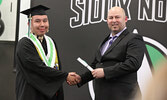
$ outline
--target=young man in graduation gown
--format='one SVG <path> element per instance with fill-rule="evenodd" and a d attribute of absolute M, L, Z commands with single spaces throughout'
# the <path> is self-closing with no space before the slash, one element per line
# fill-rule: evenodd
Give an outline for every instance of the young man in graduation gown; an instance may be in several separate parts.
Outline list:
<path fill-rule="evenodd" d="M 24 37 L 18 42 L 16 52 L 16 100 L 64 100 L 63 93 L 63 87 L 62 89 L 63 82 L 67 80 L 69 82 L 75 83 L 76 81 L 74 75 L 73 76 L 69 73 L 61 71 L 61 67 L 55 42 L 49 37 L 44 34 L 48 32 L 49 26 L 48 18 L 45 12 L 45 10 L 46 10 L 50 9 L 44 6 L 40 5 L 35 7 L 34 7 L 24 11 L 21 13 L 28 15 L 29 19 L 29 27 L 30 31 L 28 33 L 26 37 Z"/>

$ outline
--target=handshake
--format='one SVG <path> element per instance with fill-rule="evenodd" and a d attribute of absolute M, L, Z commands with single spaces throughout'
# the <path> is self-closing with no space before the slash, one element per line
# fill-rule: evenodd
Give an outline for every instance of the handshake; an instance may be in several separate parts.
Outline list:
<path fill-rule="evenodd" d="M 81 82 L 81 77 L 77 74 L 74 72 L 69 72 L 66 80 L 69 85 L 75 85 Z M 91 71 L 93 77 L 97 79 L 98 78 L 102 78 L 106 75 L 104 75 L 104 71 L 103 68 L 96 68 L 98 69 L 93 69 L 95 70 Z"/>
<path fill-rule="evenodd" d="M 80 83 L 81 79 L 81 77 L 77 74 L 74 72 L 69 72 L 66 80 L 68 85 L 75 85 L 79 83 Z"/>

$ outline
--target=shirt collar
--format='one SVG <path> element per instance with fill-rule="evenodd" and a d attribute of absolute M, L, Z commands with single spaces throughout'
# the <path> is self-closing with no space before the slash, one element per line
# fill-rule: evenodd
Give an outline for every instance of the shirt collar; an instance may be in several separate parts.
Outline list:
<path fill-rule="evenodd" d="M 124 29 L 115 35 L 117 37 L 126 29 L 128 28 L 126 26 Z M 111 32 L 110 37 L 113 37 Z"/>
<path fill-rule="evenodd" d="M 37 35 L 33 33 L 38 40 L 42 43 L 44 36 L 37 36 Z"/>

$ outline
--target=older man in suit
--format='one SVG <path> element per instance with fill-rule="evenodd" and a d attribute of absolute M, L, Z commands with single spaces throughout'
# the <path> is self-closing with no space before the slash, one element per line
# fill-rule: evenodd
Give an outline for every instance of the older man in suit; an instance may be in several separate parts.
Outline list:
<path fill-rule="evenodd" d="M 108 26 L 111 31 L 111 32 L 104 40 L 100 45 L 96 53 L 95 58 L 91 65 L 94 69 L 92 72 L 89 71 L 77 77 L 81 80 L 78 84 L 78 86 L 81 86 L 89 81 L 93 79 L 95 79 L 95 100 L 131 100 L 136 87 L 138 87 L 137 76 L 137 72 L 141 65 L 143 59 L 145 46 L 141 35 L 130 33 L 129 32 L 126 26 L 126 22 L 128 21 L 127 15 L 126 17 L 124 10 L 120 7 L 114 7 L 109 10 L 108 14 L 107 21 Z"/>

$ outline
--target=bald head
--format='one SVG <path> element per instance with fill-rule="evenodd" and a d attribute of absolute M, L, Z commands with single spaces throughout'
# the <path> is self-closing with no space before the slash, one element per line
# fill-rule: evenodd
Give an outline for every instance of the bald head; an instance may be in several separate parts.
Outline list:
<path fill-rule="evenodd" d="M 120 15 L 121 13 L 124 18 L 126 16 L 125 13 L 124 9 L 120 7 L 116 6 L 114 7 L 113 7 L 109 10 L 108 14 L 108 16 L 110 12 L 120 12 Z"/>
<path fill-rule="evenodd" d="M 107 18 L 107 23 L 109 28 L 112 32 L 113 36 L 114 35 L 118 33 L 124 29 L 126 27 L 127 17 L 126 17 L 124 9 L 123 9 L 120 7 L 113 7 L 109 10 Z"/>

